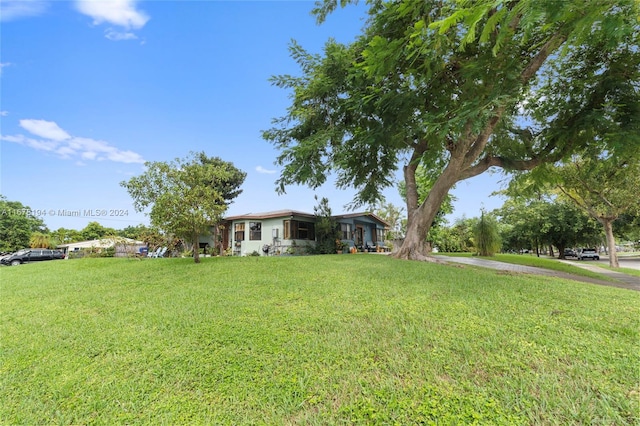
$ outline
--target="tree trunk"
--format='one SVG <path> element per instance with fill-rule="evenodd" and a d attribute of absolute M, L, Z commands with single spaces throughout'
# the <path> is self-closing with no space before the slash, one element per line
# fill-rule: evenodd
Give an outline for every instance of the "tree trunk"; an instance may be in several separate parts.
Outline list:
<path fill-rule="evenodd" d="M 199 234 L 197 233 L 192 237 L 193 239 L 193 251 L 194 263 L 200 263 L 199 250 Z"/>
<path fill-rule="evenodd" d="M 430 245 L 426 242 L 426 237 L 439 210 L 441 205 L 449 191 L 457 181 L 462 169 L 462 163 L 452 160 L 435 182 L 425 201 L 413 211 L 408 211 L 408 220 L 405 239 L 401 247 L 394 253 L 394 257 L 401 259 L 420 260 L 429 260 L 434 261 L 428 255 L 430 251 Z M 407 188 L 407 197 L 409 200 L 409 188 Z M 408 169 L 405 169 L 405 179 L 407 173 Z M 407 207 L 410 208 L 409 202 Z"/>
<path fill-rule="evenodd" d="M 606 218 L 601 220 L 602 225 L 603 224 L 605 231 L 607 241 L 607 245 L 609 254 L 609 266 L 613 268 L 619 268 L 619 263 L 616 249 L 615 244 L 615 238 L 613 232 L 613 225 L 612 227 L 613 219 Z"/>

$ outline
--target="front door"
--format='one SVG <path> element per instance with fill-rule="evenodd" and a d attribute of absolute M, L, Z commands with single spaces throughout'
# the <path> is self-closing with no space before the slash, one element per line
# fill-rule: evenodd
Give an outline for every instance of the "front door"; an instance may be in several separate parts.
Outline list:
<path fill-rule="evenodd" d="M 356 246 L 362 246 L 363 244 L 364 232 L 364 228 L 360 225 L 356 225 L 355 239 L 354 243 L 355 241 Z"/>

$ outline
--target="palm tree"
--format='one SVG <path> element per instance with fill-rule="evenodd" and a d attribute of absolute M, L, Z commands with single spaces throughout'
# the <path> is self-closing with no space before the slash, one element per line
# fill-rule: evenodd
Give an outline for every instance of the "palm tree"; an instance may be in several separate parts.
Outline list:
<path fill-rule="evenodd" d="M 41 232 L 33 232 L 30 238 L 30 248 L 49 248 L 51 245 L 51 241 L 50 236 Z"/>

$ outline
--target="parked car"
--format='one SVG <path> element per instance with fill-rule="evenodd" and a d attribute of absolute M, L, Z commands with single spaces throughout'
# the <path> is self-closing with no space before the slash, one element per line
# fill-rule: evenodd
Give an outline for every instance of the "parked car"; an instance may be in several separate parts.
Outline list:
<path fill-rule="evenodd" d="M 575 250 L 571 249 L 565 249 L 564 252 L 564 256 L 565 258 L 572 257 L 577 257 L 577 254 Z"/>
<path fill-rule="evenodd" d="M 599 256 L 597 250 L 594 248 L 584 248 L 580 250 L 579 250 L 577 254 L 577 259 L 580 260 L 590 259 L 599 260 Z"/>
<path fill-rule="evenodd" d="M 11 255 L 1 258 L 0 263 L 14 266 L 29 262 L 51 260 L 64 259 L 65 257 L 64 253 L 60 250 L 56 250 L 36 248 L 31 248 L 27 249 L 23 249 L 16 252 Z"/>

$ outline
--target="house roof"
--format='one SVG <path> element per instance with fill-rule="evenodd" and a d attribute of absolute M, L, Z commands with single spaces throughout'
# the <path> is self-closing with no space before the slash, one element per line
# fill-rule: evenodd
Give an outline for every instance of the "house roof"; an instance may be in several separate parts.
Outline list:
<path fill-rule="evenodd" d="M 227 220 L 252 219 L 264 219 L 282 217 L 300 216 L 312 218 L 314 215 L 309 213 L 292 210 L 279 210 L 275 211 L 266 212 L 258 213 L 248 213 L 243 215 L 231 216 L 224 218 Z"/>
<path fill-rule="evenodd" d="M 119 238 L 115 239 L 106 238 L 98 240 L 93 240 L 63 244 L 56 246 L 59 248 L 89 248 L 93 247 L 98 248 L 106 248 L 113 247 L 117 243 L 124 243 L 134 245 L 146 245 L 146 243 L 127 238 Z"/>
<path fill-rule="evenodd" d="M 279 210 L 275 211 L 258 213 L 249 213 L 242 215 L 237 215 L 224 218 L 229 221 L 247 219 L 265 219 L 283 217 L 300 216 L 310 218 L 314 218 L 315 214 L 292 210 Z M 388 223 L 378 216 L 372 213 L 366 212 L 361 212 L 359 213 L 352 213 L 332 216 L 336 220 L 343 219 L 367 216 L 372 218 L 388 228 Z"/>
<path fill-rule="evenodd" d="M 358 213 L 352 213 L 340 215 L 336 215 L 332 217 L 338 220 L 342 218 L 353 218 L 365 216 L 368 216 L 379 222 L 385 226 L 388 227 L 390 226 L 387 222 L 378 216 L 372 213 L 368 212 L 362 212 Z"/>

